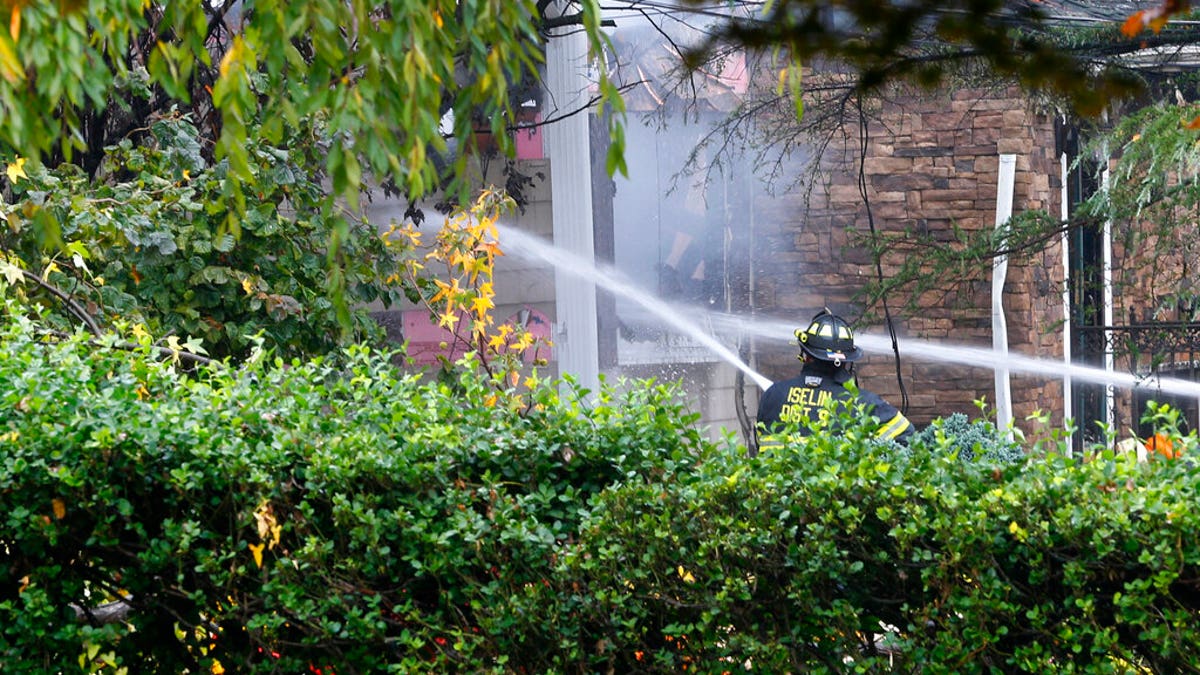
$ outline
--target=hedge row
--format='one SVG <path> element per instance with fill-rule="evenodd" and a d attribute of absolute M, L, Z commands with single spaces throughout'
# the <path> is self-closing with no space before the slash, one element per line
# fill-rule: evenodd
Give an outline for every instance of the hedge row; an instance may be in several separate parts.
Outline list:
<path fill-rule="evenodd" d="M 85 670 L 102 661 L 149 672 L 209 672 L 216 663 L 229 672 L 297 672 L 334 665 L 337 673 L 469 670 L 500 666 L 530 649 L 511 629 L 510 601 L 551 578 L 556 557 L 577 531 L 594 495 L 618 481 L 687 473 L 707 450 L 665 386 L 638 387 L 617 399 L 606 393 L 588 408 L 543 387 L 522 415 L 495 406 L 494 387 L 468 369 L 456 383 L 427 383 L 395 370 L 387 355 L 352 349 L 341 363 L 258 363 L 193 377 L 144 355 L 94 347 L 80 340 L 58 343 L 40 340 L 26 322 L 14 321 L 4 332 L 0 356 L 0 545 L 0 668 L 14 672 L 72 672 L 82 657 Z M 77 608 L 92 608 L 124 597 L 132 607 L 125 624 L 76 620 Z"/>
<path fill-rule="evenodd" d="M 8 319 L 0 345 L 0 669 L 15 672 L 497 672 L 1051 672 L 1194 671 L 1200 661 L 1200 545 L 1195 512 L 1198 475 L 1186 458 L 1196 439 L 1176 439 L 1186 460 L 1136 464 L 1106 456 L 1085 464 L 1056 456 L 1015 462 L 973 442 L 974 462 L 947 433 L 928 433 L 907 450 L 872 444 L 870 422 L 751 460 L 738 445 L 706 442 L 672 387 L 638 381 L 588 396 L 566 383 L 538 384 L 516 412 L 498 403 L 496 382 L 467 365 L 453 382 L 428 382 L 394 368 L 390 355 L 354 348 L 337 361 L 263 362 L 189 375 L 149 355 L 39 337 L 31 321 Z"/>
<path fill-rule="evenodd" d="M 801 450 L 763 455 L 750 464 L 731 454 L 717 454 L 701 467 L 702 476 L 667 487 L 653 483 L 621 485 L 603 494 L 556 578 L 563 584 L 549 593 L 584 619 L 575 633 L 622 647 L 612 656 L 617 672 L 676 669 L 693 664 L 701 672 L 733 672 L 749 662 L 760 672 L 910 672 L 931 673 L 1196 672 L 1200 665 L 1200 519 L 1195 512 L 1200 476 L 1191 462 L 1159 460 L 1146 464 L 1105 453 L 1084 464 L 1055 454 L 1025 462 L 963 462 L 936 446 L 915 446 L 911 452 L 891 452 L 860 438 L 815 437 Z"/>

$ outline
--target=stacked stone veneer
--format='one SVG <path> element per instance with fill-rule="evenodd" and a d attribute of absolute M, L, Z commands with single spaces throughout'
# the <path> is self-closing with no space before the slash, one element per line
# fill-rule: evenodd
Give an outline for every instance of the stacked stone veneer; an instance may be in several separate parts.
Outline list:
<path fill-rule="evenodd" d="M 946 242 L 955 226 L 965 230 L 994 229 L 1000 154 L 1017 155 L 1013 213 L 1037 209 L 1058 215 L 1061 201 L 1059 159 L 1055 156 L 1054 118 L 1034 110 L 1019 90 L 987 91 L 975 89 L 910 97 L 880 105 L 877 120 L 870 124 L 864 169 L 871 212 L 878 232 L 925 231 Z M 829 180 L 807 200 L 799 193 L 758 221 L 764 224 L 755 232 L 756 309 L 774 317 L 794 317 L 798 326 L 825 305 L 852 319 L 881 313 L 881 306 L 862 307 L 851 300 L 877 272 L 869 251 L 850 246 L 855 234 L 869 233 L 868 211 L 858 187 L 859 129 L 851 123 L 844 131 L 845 147 L 829 147 L 821 161 Z M 1062 361 L 1062 250 L 1056 241 L 1034 257 L 1010 260 L 1004 297 L 1010 351 Z M 981 272 L 972 284 L 924 294 L 917 316 L 896 317 L 903 298 L 891 302 L 898 335 L 991 348 L 991 263 L 979 261 Z M 992 369 L 943 363 L 901 351 L 899 370 L 907 393 L 909 417 L 918 424 L 959 411 L 979 417 L 976 400 L 996 401 Z M 1038 410 L 1049 412 L 1056 423 L 1062 422 L 1062 388 L 1055 365 L 1047 365 L 1045 376 L 1012 375 L 1013 419 L 1026 428 L 1025 416 Z M 901 400 L 893 354 L 875 352 L 859 366 L 859 383 L 899 405 Z M 759 365 L 768 378 L 779 379 L 797 370 L 794 349 L 760 352 Z M 883 275 L 894 274 L 903 261 L 894 255 L 883 258 Z M 884 325 L 860 325 L 860 330 L 881 333 Z"/>

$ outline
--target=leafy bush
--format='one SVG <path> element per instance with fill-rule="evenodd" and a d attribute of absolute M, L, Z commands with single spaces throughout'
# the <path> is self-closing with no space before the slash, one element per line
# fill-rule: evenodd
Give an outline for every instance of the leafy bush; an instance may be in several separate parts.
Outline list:
<path fill-rule="evenodd" d="M 917 432 L 910 441 L 910 447 L 917 451 L 934 451 L 950 453 L 965 461 L 978 460 L 989 462 L 1023 462 L 1026 456 L 1022 447 L 1014 440 L 1000 433 L 993 423 L 986 419 L 970 420 L 964 413 L 954 413 L 947 417 L 935 420 L 927 427 Z"/>
<path fill-rule="evenodd" d="M 768 452 L 750 462 L 734 454 L 717 454 L 691 474 L 666 483 L 625 484 L 604 492 L 555 578 L 562 583 L 534 602 L 556 606 L 548 615 L 580 617 L 566 631 L 591 670 L 735 672 L 748 663 L 758 672 L 911 672 L 934 673 L 1035 672 L 1183 672 L 1200 660 L 1200 542 L 1189 535 L 1200 523 L 1190 504 L 1200 482 L 1195 466 L 1174 460 L 1140 464 L 1108 453 L 1084 464 L 1053 453 L 1039 462 L 962 462 L 951 452 L 899 452 L 868 442 L 875 429 L 846 417 L 845 435 L 815 435 L 793 448 Z"/>
<path fill-rule="evenodd" d="M 156 118 L 137 143 L 127 139 L 109 149 L 95 179 L 73 165 L 34 170 L 13 183 L 14 202 L 0 205 L 0 213 L 8 226 L 0 230 L 0 248 L 15 254 L 8 261 L 0 255 L 0 269 L 16 265 L 32 275 L 15 289 L 19 296 L 53 309 L 60 318 L 60 329 L 73 330 L 83 318 L 104 326 L 119 321 L 144 324 L 150 333 L 197 339 L 211 355 L 245 357 L 258 339 L 284 356 L 321 354 L 340 347 L 345 329 L 359 340 L 383 335 L 361 307 L 374 301 L 393 302 L 401 297 L 404 287 L 383 282 L 396 271 L 394 260 L 372 223 L 349 221 L 323 206 L 324 187 L 310 155 L 321 151 L 301 134 L 285 149 L 260 141 L 245 148 L 255 189 L 241 196 L 236 232 L 225 225 L 233 206 L 229 194 L 234 181 L 225 162 L 213 164 L 204 159 L 197 129 L 186 116 Z"/>
<path fill-rule="evenodd" d="M 28 320 L 8 322 L 0 346 L 0 549 L 0 662 L 15 672 L 71 671 L 104 663 L 152 672 L 206 672 L 219 662 L 227 672 L 298 672 L 333 665 L 338 673 L 484 670 L 556 645 L 531 645 L 513 630 L 512 599 L 549 580 L 554 561 L 574 538 L 595 494 L 618 481 L 688 472 L 708 449 L 669 387 L 644 384 L 619 395 L 606 389 L 585 407 L 576 388 L 563 397 L 547 385 L 527 392 L 529 406 L 517 415 L 497 405 L 493 381 L 468 368 L 452 384 L 425 382 L 396 370 L 385 355 L 354 347 L 343 366 L 253 359 L 244 367 L 186 376 L 144 354 L 95 348 L 80 337 L 62 343 L 40 338 Z M 124 622 L 89 621 L 88 611 L 123 598 L 131 608 Z"/>
<path fill-rule="evenodd" d="M 355 346 L 342 359 L 286 362 L 255 355 L 243 367 L 184 375 L 149 351 L 129 352 L 45 336 L 19 315 L 4 325 L 0 348 L 0 662 L 15 672 L 340 672 L 830 672 L 1187 672 L 1200 658 L 1200 517 L 1193 508 L 1200 474 L 1188 459 L 1196 438 L 1175 438 L 1184 459 L 1142 463 L 1108 453 L 1080 462 L 1051 453 L 1026 462 L 962 462 L 957 454 L 914 445 L 908 453 L 872 444 L 874 421 L 845 412 L 840 434 L 820 434 L 749 459 L 744 448 L 706 443 L 671 388 L 644 381 L 585 395 L 577 387 L 530 378 L 532 388 L 497 396 L 497 380 L 466 362 L 454 381 L 428 382 L 395 369 L 389 356 Z"/>

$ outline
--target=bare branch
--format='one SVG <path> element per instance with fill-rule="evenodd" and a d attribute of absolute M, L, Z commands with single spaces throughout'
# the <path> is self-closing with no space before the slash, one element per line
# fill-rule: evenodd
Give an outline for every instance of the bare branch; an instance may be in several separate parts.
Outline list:
<path fill-rule="evenodd" d="M 24 278 L 34 283 L 59 299 L 69 311 L 73 315 L 86 325 L 90 332 L 98 336 L 102 334 L 103 330 L 93 317 L 66 293 L 52 284 L 44 280 L 38 275 L 26 270 L 21 270 Z"/>
<path fill-rule="evenodd" d="M 153 345 L 148 348 L 163 358 L 177 359 L 197 365 L 220 367 L 224 365 L 222 362 L 191 352 Z M 112 342 L 93 339 L 87 344 L 98 347 L 106 347 L 129 351 L 139 351 L 147 347 L 138 343 L 123 340 Z M 55 330 L 44 330 L 44 334 L 63 339 L 71 338 L 70 334 Z"/>
<path fill-rule="evenodd" d="M 77 620 L 87 620 L 91 625 L 96 626 L 125 622 L 134 608 L 127 600 L 123 599 L 96 606 L 91 608 L 72 603 L 70 606 L 74 613 Z"/>

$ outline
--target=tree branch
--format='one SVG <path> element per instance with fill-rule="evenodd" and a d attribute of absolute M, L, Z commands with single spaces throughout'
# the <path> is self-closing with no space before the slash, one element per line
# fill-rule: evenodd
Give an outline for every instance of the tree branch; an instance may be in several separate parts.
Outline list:
<path fill-rule="evenodd" d="M 24 278 L 34 283 L 59 299 L 69 311 L 73 315 L 86 325 L 91 333 L 98 336 L 104 332 L 95 319 L 66 293 L 52 284 L 44 280 L 38 275 L 26 270 L 21 270 Z"/>
<path fill-rule="evenodd" d="M 591 110 L 594 105 L 601 100 L 598 95 L 590 98 L 585 104 L 581 105 L 575 109 L 564 112 L 556 116 L 546 118 L 539 122 L 518 124 L 508 127 L 509 131 L 534 128 L 551 124 L 577 115 L 586 113 Z M 640 85 L 642 81 L 626 85 L 622 85 L 619 89 L 621 93 Z"/>
<path fill-rule="evenodd" d="M 569 26 L 582 26 L 584 13 L 582 10 L 569 14 L 561 14 L 557 16 L 547 16 L 547 9 L 553 0 L 539 0 L 536 6 L 540 22 L 539 32 L 545 35 L 547 30 Z M 599 25 L 606 27 L 616 27 L 616 22 L 611 19 L 603 19 Z"/>
<path fill-rule="evenodd" d="M 91 625 L 96 626 L 123 622 L 127 619 L 133 608 L 127 600 L 122 599 L 90 608 L 73 603 L 70 606 L 74 613 L 77 620 L 87 620 Z"/>
<path fill-rule="evenodd" d="M 150 344 L 149 349 L 164 358 L 179 359 L 197 365 L 220 367 L 225 365 L 220 361 L 187 351 L 168 348 Z M 138 343 L 123 340 L 113 342 L 109 342 L 93 339 L 87 344 L 98 347 L 108 347 L 128 351 L 138 351 L 147 347 Z M 61 331 L 46 329 L 44 334 L 63 339 L 71 338 L 70 334 Z"/>

